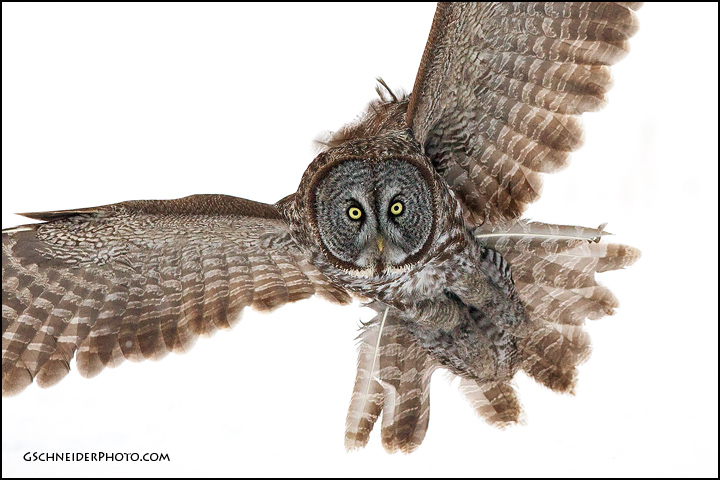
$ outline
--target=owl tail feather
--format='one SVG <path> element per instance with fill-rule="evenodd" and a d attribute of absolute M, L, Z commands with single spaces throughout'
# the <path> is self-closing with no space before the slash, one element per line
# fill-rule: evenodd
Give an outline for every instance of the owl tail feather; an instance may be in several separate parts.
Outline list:
<path fill-rule="evenodd" d="M 579 327 L 568 327 L 574 330 L 571 334 L 564 334 L 547 322 L 542 322 L 539 328 L 529 336 L 518 340 L 518 347 L 522 369 L 535 380 L 554 391 L 573 394 L 577 379 L 577 371 L 576 367 L 588 359 L 591 352 L 589 335 Z"/>
<path fill-rule="evenodd" d="M 380 347 L 381 333 L 388 311 L 386 306 L 381 322 L 377 322 L 379 315 L 372 320 L 363 330 L 358 338 L 358 360 L 356 380 L 346 421 L 345 446 L 348 451 L 364 447 L 368 441 L 370 432 L 382 410 L 384 399 L 384 388 L 377 379 L 378 367 L 378 359 Z"/>
<path fill-rule="evenodd" d="M 538 382 L 555 391 L 572 393 L 577 379 L 576 367 L 589 358 L 591 350 L 589 336 L 581 329 L 585 319 L 596 319 L 613 314 L 619 303 L 612 293 L 596 281 L 595 273 L 624 268 L 632 264 L 641 256 L 636 248 L 623 245 L 602 242 L 601 237 L 607 234 L 603 225 L 595 229 L 575 226 L 552 225 L 524 220 L 517 220 L 506 224 L 479 227 L 474 233 L 482 244 L 498 251 L 510 265 L 516 290 L 530 319 L 538 327 L 528 336 L 518 340 L 521 367 Z"/>
<path fill-rule="evenodd" d="M 346 422 L 345 445 L 347 450 L 362 448 L 367 444 L 370 432 L 382 412 L 381 436 L 383 447 L 390 453 L 398 452 L 411 453 L 421 444 L 427 430 L 429 418 L 429 382 L 436 365 L 429 355 L 417 345 L 404 325 L 394 314 L 393 310 L 378 302 L 368 305 L 379 314 L 367 324 L 358 338 L 358 366 L 356 380 Z"/>

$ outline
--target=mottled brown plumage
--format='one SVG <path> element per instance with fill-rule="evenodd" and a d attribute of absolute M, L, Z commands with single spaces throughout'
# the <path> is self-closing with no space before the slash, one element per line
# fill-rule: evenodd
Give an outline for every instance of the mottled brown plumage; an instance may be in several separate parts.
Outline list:
<path fill-rule="evenodd" d="M 609 66 L 627 52 L 627 40 L 637 29 L 636 4 L 575 3 L 439 4 L 412 94 L 399 98 L 387 90 L 359 120 L 334 133 L 304 174 L 297 191 L 272 206 L 223 195 L 199 195 L 171 201 L 136 201 L 79 210 L 25 214 L 44 223 L 4 230 L 2 244 L 3 319 L 3 395 L 16 394 L 35 380 L 41 386 L 54 385 L 68 373 L 74 355 L 81 374 L 90 377 L 125 360 L 159 359 L 169 352 L 185 352 L 199 336 L 234 325 L 246 305 L 263 311 L 317 294 L 333 302 L 346 303 L 354 293 L 378 313 L 360 334 L 357 376 L 346 423 L 345 448 L 363 448 L 376 421 L 382 415 L 381 440 L 387 451 L 411 452 L 420 445 L 428 429 L 430 378 L 435 369 L 444 368 L 460 378 L 460 390 L 475 411 L 491 425 L 502 427 L 521 421 L 524 416 L 512 382 L 519 369 L 555 392 L 572 392 L 577 380 L 577 366 L 588 358 L 591 343 L 581 324 L 614 312 L 618 300 L 596 281 L 594 274 L 631 265 L 640 255 L 634 248 L 601 242 L 604 230 L 530 222 L 519 218 L 525 207 L 539 197 L 542 173 L 558 171 L 581 142 L 580 113 L 601 108 L 610 83 Z"/>

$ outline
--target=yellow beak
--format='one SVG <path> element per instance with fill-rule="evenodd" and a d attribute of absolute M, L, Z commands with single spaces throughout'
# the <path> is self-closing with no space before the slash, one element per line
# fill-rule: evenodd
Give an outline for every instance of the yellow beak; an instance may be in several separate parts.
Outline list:
<path fill-rule="evenodd" d="M 381 237 L 377 240 L 377 244 L 379 252 L 382 252 L 383 248 L 383 238 Z"/>

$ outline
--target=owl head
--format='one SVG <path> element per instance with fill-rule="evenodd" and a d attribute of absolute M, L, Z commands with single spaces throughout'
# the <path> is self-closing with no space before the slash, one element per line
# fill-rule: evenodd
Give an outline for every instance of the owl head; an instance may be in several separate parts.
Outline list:
<path fill-rule="evenodd" d="M 305 222 L 302 227 L 327 262 L 350 275 L 361 277 L 386 277 L 405 272 L 425 258 L 437 242 L 437 232 L 446 231 L 446 225 L 456 209 L 448 207 L 448 200 L 442 197 L 451 195 L 418 145 L 408 133 L 396 132 L 390 134 L 352 140 L 321 153 L 305 172 L 296 199 Z"/>

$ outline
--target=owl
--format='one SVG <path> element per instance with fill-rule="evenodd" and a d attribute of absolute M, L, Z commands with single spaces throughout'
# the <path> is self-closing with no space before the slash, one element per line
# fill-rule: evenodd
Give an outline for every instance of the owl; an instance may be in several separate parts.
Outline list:
<path fill-rule="evenodd" d="M 388 451 L 412 452 L 421 444 L 428 428 L 430 379 L 435 370 L 444 369 L 460 379 L 460 390 L 479 415 L 493 426 L 503 427 L 523 420 L 512 379 L 520 370 L 555 392 L 572 392 L 577 380 L 577 366 L 589 357 L 590 341 L 582 326 L 585 320 L 612 314 L 618 300 L 597 282 L 594 274 L 631 265 L 640 255 L 635 248 L 603 242 L 604 229 L 545 224 L 522 218 L 525 207 L 539 198 L 542 174 L 560 170 L 581 142 L 580 114 L 602 108 L 610 81 L 609 66 L 624 56 L 637 26 L 635 3 L 534 3 L 439 4 L 413 90 L 409 95 L 396 95 L 380 80 L 378 95 L 361 117 L 325 139 L 323 149 L 304 172 L 297 191 L 272 205 L 224 195 L 197 195 L 175 200 L 140 200 L 83 209 L 23 214 L 41 223 L 2 230 L 3 334 L 2 395 L 17 394 L 34 381 L 42 387 L 53 386 L 69 372 L 73 357 L 82 376 L 91 377 L 126 360 L 160 359 L 169 352 L 186 352 L 199 337 L 236 325 L 245 306 L 265 311 L 315 295 L 343 305 L 357 297 L 377 313 L 358 336 L 358 369 L 346 422 L 345 445 L 349 450 L 366 446 L 372 428 L 381 416 L 381 442 Z"/>

